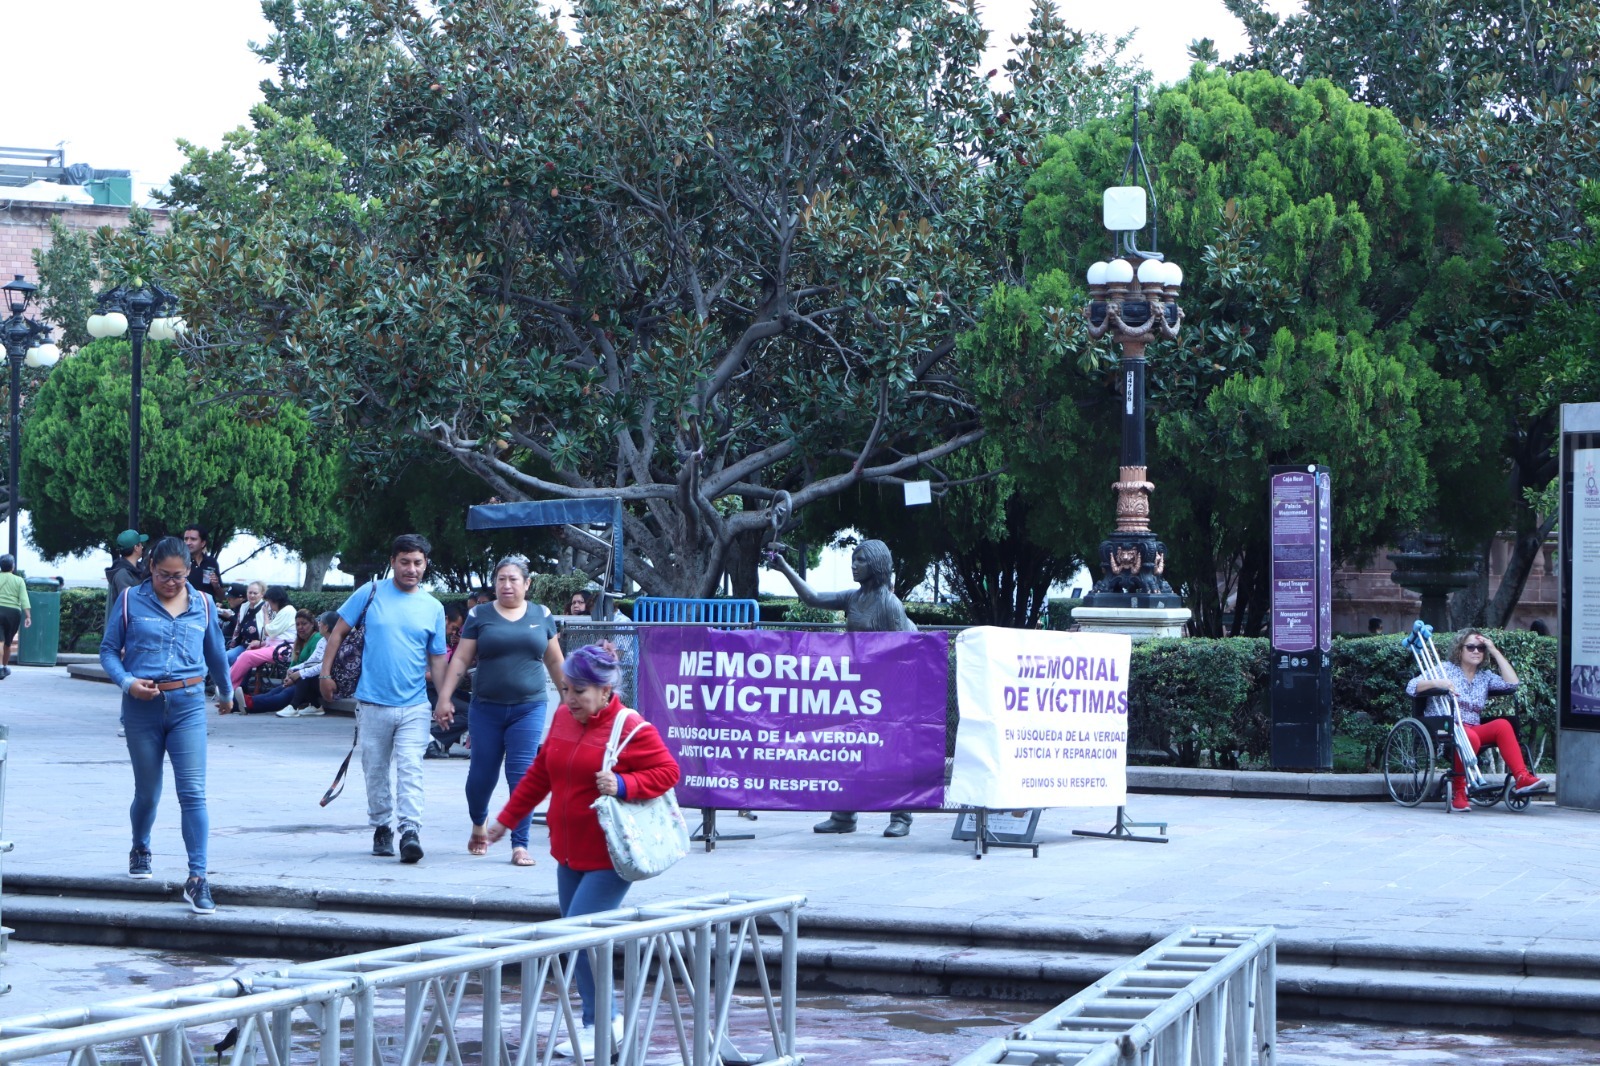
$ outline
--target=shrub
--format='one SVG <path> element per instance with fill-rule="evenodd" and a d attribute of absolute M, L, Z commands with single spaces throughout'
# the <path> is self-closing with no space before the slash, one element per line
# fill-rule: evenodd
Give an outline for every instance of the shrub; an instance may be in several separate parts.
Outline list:
<path fill-rule="evenodd" d="M 1161 639 L 1142 641 L 1134 646 L 1129 677 L 1129 761 L 1158 757 L 1185 766 L 1199 766 L 1203 753 L 1209 753 L 1213 764 L 1232 768 L 1265 758 L 1270 749 L 1270 714 L 1266 698 L 1268 643 L 1260 638 L 1228 638 L 1215 640 Z"/>
<path fill-rule="evenodd" d="M 58 650 L 64 652 L 84 652 L 97 655 L 105 618 L 107 589 L 86 586 L 62 589 Z"/>

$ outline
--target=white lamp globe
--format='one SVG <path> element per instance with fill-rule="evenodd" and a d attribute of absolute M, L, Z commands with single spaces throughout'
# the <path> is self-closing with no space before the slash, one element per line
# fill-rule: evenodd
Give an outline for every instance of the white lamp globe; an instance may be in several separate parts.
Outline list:
<path fill-rule="evenodd" d="M 1119 258 L 1110 262 L 1107 266 L 1106 280 L 1109 285 L 1126 284 L 1132 282 L 1134 275 L 1134 268 L 1127 260 Z"/>
<path fill-rule="evenodd" d="M 1163 285 L 1166 272 L 1164 262 L 1157 260 L 1147 260 L 1142 261 L 1138 267 L 1137 276 L 1140 283 L 1144 285 Z"/>
<path fill-rule="evenodd" d="M 187 325 L 185 320 L 181 317 L 173 317 L 168 319 L 169 327 L 175 340 L 187 332 Z"/>
<path fill-rule="evenodd" d="M 159 317 L 151 320 L 148 332 L 149 338 L 154 341 L 170 341 L 174 339 L 170 319 L 165 317 Z"/>
<path fill-rule="evenodd" d="M 119 312 L 113 312 L 103 316 L 105 333 L 102 335 L 110 337 L 121 337 L 127 332 L 128 324 L 126 316 Z"/>
<path fill-rule="evenodd" d="M 47 367 L 52 366 L 59 361 L 61 354 L 59 349 L 54 343 L 46 343 L 30 350 L 24 361 L 26 366 L 37 367 Z"/>
<path fill-rule="evenodd" d="M 1089 267 L 1086 275 L 1088 284 L 1092 287 L 1106 284 L 1108 264 L 1102 261 L 1097 261 Z"/>
<path fill-rule="evenodd" d="M 1180 287 L 1183 281 L 1184 274 L 1181 268 L 1175 263 L 1166 263 L 1165 282 L 1166 286 L 1176 289 Z"/>
<path fill-rule="evenodd" d="M 105 318 L 103 314 L 96 313 L 89 316 L 86 321 L 86 328 L 91 337 L 98 339 L 107 336 Z"/>

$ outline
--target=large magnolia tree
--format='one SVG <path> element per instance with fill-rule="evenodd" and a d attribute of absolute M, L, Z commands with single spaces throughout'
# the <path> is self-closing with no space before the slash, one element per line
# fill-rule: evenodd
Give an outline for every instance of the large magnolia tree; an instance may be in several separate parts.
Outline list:
<path fill-rule="evenodd" d="M 741 3 L 589 0 L 564 19 L 523 0 L 418 5 L 402 0 L 273 0 L 264 8 L 278 30 L 261 53 L 277 66 L 265 103 L 219 153 L 195 149 L 171 196 L 183 208 L 167 264 L 185 300 L 197 357 L 241 396 L 293 400 L 369 449 L 388 449 L 398 434 L 421 438 L 453 457 L 501 499 L 622 497 L 630 577 L 653 594 L 709 594 L 737 551 L 752 559 L 780 490 L 798 507 L 863 482 L 899 479 L 979 439 L 985 431 L 950 357 L 994 278 L 1009 265 L 1039 99 L 1059 99 L 1095 71 L 1065 71 L 1049 57 L 1083 44 L 1047 13 L 1011 64 L 1018 92 L 993 92 L 978 64 L 986 38 L 973 5 L 934 0 L 753 0 Z M 593 552 L 590 534 L 567 527 L 568 542 Z"/>

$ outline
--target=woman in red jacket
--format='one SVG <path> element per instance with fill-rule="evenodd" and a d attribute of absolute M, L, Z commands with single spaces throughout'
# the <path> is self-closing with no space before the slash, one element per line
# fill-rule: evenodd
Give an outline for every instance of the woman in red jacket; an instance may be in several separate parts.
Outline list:
<path fill-rule="evenodd" d="M 636 721 L 623 723 L 625 735 L 643 720 L 613 693 L 621 677 L 618 660 L 609 648 L 587 645 L 572 652 L 564 662 L 566 703 L 557 711 L 544 744 L 500 813 L 485 828 L 490 843 L 501 841 L 510 827 L 518 824 L 548 795 L 551 801 L 547 816 L 552 856 L 557 862 L 559 907 L 562 917 L 600 912 L 619 907 L 630 885 L 615 872 L 598 818 L 591 806 L 601 794 L 640 801 L 660 796 L 676 784 L 681 771 L 655 728 L 646 723 L 623 749 L 612 772 L 601 768 L 617 715 L 632 716 Z M 576 977 L 582 1003 L 583 1030 L 578 1037 L 586 1060 L 593 1055 L 595 1014 L 595 985 L 586 952 L 579 955 Z M 613 1047 L 621 1038 L 620 1018 L 613 1018 Z M 572 1047 L 558 1043 L 556 1054 L 571 1055 Z"/>

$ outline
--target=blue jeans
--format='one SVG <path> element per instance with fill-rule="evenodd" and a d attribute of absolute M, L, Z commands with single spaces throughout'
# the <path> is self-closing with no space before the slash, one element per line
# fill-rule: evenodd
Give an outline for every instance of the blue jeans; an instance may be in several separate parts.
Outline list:
<path fill-rule="evenodd" d="M 226 650 L 227 658 L 230 666 L 236 662 L 248 648 L 244 646 L 236 646 Z"/>
<path fill-rule="evenodd" d="M 579 871 L 557 864 L 558 900 L 562 917 L 595 913 L 618 908 L 631 885 L 613 870 Z M 595 1025 L 595 984 L 589 960 L 589 952 L 585 949 L 579 956 L 576 968 L 576 977 L 582 1005 L 582 1025 Z"/>
<path fill-rule="evenodd" d="M 489 804 L 503 763 L 505 780 L 513 790 L 534 760 L 542 733 L 546 707 L 544 700 L 515 704 L 499 704 L 474 697 L 469 706 L 468 723 L 471 740 L 471 759 L 465 785 L 469 814 L 474 826 L 486 824 Z M 510 833 L 512 847 L 528 847 L 531 812 Z"/>
<path fill-rule="evenodd" d="M 181 824 L 190 876 L 206 877 L 209 822 L 206 801 L 206 703 L 203 685 L 196 685 L 163 693 L 147 701 L 123 695 L 121 717 L 134 774 L 135 790 L 130 812 L 133 847 L 147 849 L 163 787 L 163 756 L 171 761 L 181 812 Z"/>

